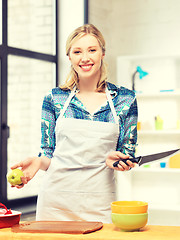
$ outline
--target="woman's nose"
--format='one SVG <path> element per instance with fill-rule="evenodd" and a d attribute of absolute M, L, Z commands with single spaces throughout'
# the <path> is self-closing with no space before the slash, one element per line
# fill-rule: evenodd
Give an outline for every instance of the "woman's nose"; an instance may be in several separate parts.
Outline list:
<path fill-rule="evenodd" d="M 86 53 L 83 53 L 81 61 L 84 62 L 89 62 L 90 58 L 89 60 L 89 56 L 88 53 L 84 52 Z"/>

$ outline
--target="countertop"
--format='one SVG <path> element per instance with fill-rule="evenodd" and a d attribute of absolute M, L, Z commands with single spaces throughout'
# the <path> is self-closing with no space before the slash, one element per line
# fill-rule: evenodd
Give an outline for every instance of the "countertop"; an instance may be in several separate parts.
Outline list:
<path fill-rule="evenodd" d="M 62 239 L 81 240 L 136 240 L 134 239 L 141 240 L 175 240 L 179 240 L 180 238 L 180 227 L 178 226 L 166 226 L 148 225 L 139 231 L 131 232 L 123 232 L 121 231 L 112 224 L 104 224 L 102 229 L 98 231 L 92 233 L 86 234 L 76 234 L 44 233 L 15 233 L 11 231 L 11 228 L 8 228 L 0 229 L 0 240 L 22 240 L 20 239 L 27 240 L 48 240 L 59 239 L 64 240 Z"/>

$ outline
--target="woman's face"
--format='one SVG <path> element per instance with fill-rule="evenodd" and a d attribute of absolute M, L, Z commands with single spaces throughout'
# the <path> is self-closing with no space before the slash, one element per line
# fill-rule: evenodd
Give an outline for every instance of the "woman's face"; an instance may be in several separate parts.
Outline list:
<path fill-rule="evenodd" d="M 74 42 L 71 47 L 69 55 L 69 58 L 71 62 L 72 66 L 77 73 L 79 78 L 79 80 L 93 78 L 95 81 L 95 78 L 98 82 L 100 78 L 100 72 L 101 62 L 104 57 L 104 55 L 97 39 L 93 35 L 87 34 Z"/>

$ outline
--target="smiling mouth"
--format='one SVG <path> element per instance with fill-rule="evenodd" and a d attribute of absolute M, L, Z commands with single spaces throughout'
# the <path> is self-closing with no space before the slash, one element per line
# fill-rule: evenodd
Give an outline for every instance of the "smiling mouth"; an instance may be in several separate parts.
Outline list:
<path fill-rule="evenodd" d="M 82 70 L 85 71 L 90 71 L 93 66 L 93 64 L 89 64 L 87 65 L 79 65 Z"/>

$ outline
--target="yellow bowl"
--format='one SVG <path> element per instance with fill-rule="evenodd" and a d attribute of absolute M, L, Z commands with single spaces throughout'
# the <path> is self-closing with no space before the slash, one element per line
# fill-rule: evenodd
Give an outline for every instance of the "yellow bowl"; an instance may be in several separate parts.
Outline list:
<path fill-rule="evenodd" d="M 147 224 L 148 218 L 148 213 L 136 214 L 120 214 L 112 213 L 111 216 L 113 224 L 117 227 L 121 229 L 119 230 L 126 231 L 136 231 L 142 228 Z"/>
<path fill-rule="evenodd" d="M 111 207 L 112 213 L 125 214 L 134 214 L 147 213 L 148 208 L 148 204 L 147 202 L 139 201 L 116 201 L 111 203 Z"/>

